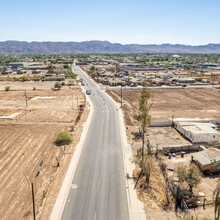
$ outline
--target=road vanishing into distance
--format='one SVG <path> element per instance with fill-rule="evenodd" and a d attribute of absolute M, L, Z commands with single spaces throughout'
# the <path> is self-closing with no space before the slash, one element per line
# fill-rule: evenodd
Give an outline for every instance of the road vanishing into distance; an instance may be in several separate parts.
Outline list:
<path fill-rule="evenodd" d="M 119 121 L 119 117 L 117 112 L 117 108 L 109 97 L 105 95 L 105 92 L 100 90 L 93 81 L 86 76 L 77 66 L 73 66 L 74 70 L 83 81 L 85 85 L 85 90 L 91 90 L 91 94 L 89 96 L 94 108 L 94 112 L 88 132 L 72 183 L 72 187 L 70 189 L 62 215 L 62 220 L 128 220 L 129 218 L 128 204 L 126 190 L 124 169 L 123 160 L 121 135 Z"/>

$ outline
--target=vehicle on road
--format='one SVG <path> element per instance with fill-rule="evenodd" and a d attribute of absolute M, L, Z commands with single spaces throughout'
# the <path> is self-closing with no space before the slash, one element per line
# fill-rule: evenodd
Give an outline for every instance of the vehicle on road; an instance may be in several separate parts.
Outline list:
<path fill-rule="evenodd" d="M 87 90 L 86 93 L 88 95 L 92 94 L 91 93 L 91 90 Z"/>

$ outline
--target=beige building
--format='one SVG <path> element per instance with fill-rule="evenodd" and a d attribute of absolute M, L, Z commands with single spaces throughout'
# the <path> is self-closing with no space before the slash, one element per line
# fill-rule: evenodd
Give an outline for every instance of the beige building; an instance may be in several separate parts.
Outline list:
<path fill-rule="evenodd" d="M 210 148 L 199 152 L 193 153 L 191 153 L 192 159 L 199 167 L 201 171 L 206 172 L 204 171 L 215 172 L 219 172 L 220 170 L 220 150 L 215 148 Z"/>
<path fill-rule="evenodd" d="M 175 122 L 174 126 L 179 132 L 193 143 L 199 143 L 206 142 L 204 143 L 213 142 L 219 142 L 220 135 L 218 131 L 214 129 L 217 127 L 217 126 L 211 123 L 206 123 L 190 122 L 186 122 L 180 121 L 182 122 Z"/>

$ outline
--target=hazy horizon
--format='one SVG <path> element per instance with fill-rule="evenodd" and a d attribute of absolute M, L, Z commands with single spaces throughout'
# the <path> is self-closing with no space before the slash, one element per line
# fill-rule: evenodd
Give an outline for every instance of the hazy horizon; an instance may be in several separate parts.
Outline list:
<path fill-rule="evenodd" d="M 220 31 L 216 24 L 220 19 L 220 1 L 216 0 L 209 1 L 203 0 L 186 1 L 182 0 L 175 1 L 171 0 L 139 0 L 135 1 L 131 0 L 123 0 L 119 1 L 115 0 L 83 0 L 75 2 L 71 0 L 49 0 L 45 1 L 41 0 L 37 1 L 20 0 L 19 2 L 15 0 L 8 0 L 1 2 L 1 11 L 0 18 L 1 30 L 0 41 L 6 41 L 11 40 L 32 42 L 36 41 L 40 42 L 44 41 L 61 42 L 75 42 L 90 41 L 96 39 L 100 41 L 108 41 L 112 43 L 129 44 L 179 44 L 196 46 L 197 45 L 218 44 L 220 37 Z"/>
<path fill-rule="evenodd" d="M 200 44 L 194 45 L 179 43 L 151 43 L 147 44 L 146 42 L 146 44 L 142 43 L 127 43 L 113 42 L 106 40 L 93 40 L 77 41 L 59 41 L 47 40 L 39 41 L 35 40 L 31 41 L 21 40 L 6 40 L 4 41 L 0 41 L 1 42 L 24 42 L 31 43 L 36 42 L 41 43 L 45 42 L 58 43 L 69 43 L 73 42 L 75 43 L 92 42 L 107 42 L 113 44 L 130 45 L 134 44 L 141 45 L 159 45 L 157 46 L 164 45 L 175 45 L 192 46 L 203 46 L 215 44 L 220 44 L 220 43 L 214 43 Z"/>

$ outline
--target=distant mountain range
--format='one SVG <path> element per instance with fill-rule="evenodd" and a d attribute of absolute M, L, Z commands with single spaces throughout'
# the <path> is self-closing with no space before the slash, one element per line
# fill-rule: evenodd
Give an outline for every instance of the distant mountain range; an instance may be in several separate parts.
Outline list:
<path fill-rule="evenodd" d="M 220 54 L 220 44 L 213 44 L 194 46 L 189 45 L 173 44 L 160 44 L 162 45 L 150 44 L 145 45 L 137 44 L 128 44 L 124 45 L 117 43 L 111 43 L 107 41 L 95 41 L 73 42 L 36 42 L 14 41 L 7 41 L 3 42 L 0 42 L 0 54 L 41 54 L 54 53 L 58 54 L 65 53 L 178 53 L 205 53 L 209 54 L 211 53 L 216 54 Z"/>

